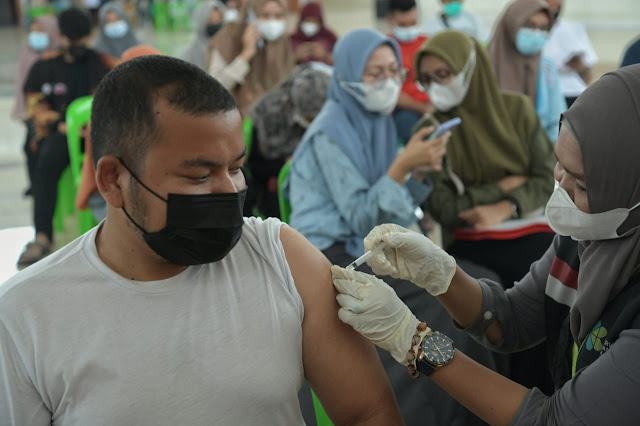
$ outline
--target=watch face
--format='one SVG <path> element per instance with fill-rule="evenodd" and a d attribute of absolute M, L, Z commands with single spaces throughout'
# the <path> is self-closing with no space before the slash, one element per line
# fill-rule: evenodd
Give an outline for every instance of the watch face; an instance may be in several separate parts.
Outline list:
<path fill-rule="evenodd" d="M 422 346 L 424 355 L 427 360 L 433 364 L 440 365 L 447 364 L 453 358 L 455 350 L 454 351 L 453 341 L 447 336 L 438 332 L 434 332 L 434 333 L 426 337 Z"/>

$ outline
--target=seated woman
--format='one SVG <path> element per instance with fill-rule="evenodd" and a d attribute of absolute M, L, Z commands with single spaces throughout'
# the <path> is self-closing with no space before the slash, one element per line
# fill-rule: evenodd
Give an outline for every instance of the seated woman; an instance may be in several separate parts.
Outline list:
<path fill-rule="evenodd" d="M 515 0 L 506 10 L 497 24 L 488 48 L 489 56 L 501 89 L 515 91 L 527 95 L 533 103 L 542 125 L 550 139 L 555 142 L 558 136 L 560 114 L 566 110 L 567 106 L 560 84 L 556 66 L 552 60 L 540 54 L 548 38 L 553 19 L 546 0 Z"/>
<path fill-rule="evenodd" d="M 209 45 L 215 34 L 222 28 L 223 24 L 224 15 L 226 11 L 225 5 L 219 0 L 209 0 L 202 3 L 194 9 L 191 19 L 192 33 L 192 38 L 189 45 L 183 50 L 179 56 L 182 59 L 193 64 L 207 72 L 210 60 L 210 52 Z"/>
<path fill-rule="evenodd" d="M 281 169 L 294 152 L 309 125 L 320 111 L 326 100 L 332 69 L 322 64 L 306 64 L 296 67 L 288 78 L 257 101 L 249 113 L 253 123 L 252 146 L 247 162 L 250 178 L 247 201 L 251 199 L 261 214 L 270 217 L 280 217 L 277 183 L 278 175 Z M 247 202 L 246 207 L 252 208 Z"/>
<path fill-rule="evenodd" d="M 316 2 L 310 2 L 304 6 L 300 14 L 298 29 L 291 37 L 292 46 L 294 50 L 297 64 L 300 64 L 314 61 L 328 64 L 332 64 L 332 51 L 338 37 L 329 29 L 325 25 L 320 4 Z"/>
<path fill-rule="evenodd" d="M 320 113 L 307 130 L 293 157 L 290 175 L 291 224 L 324 253 L 333 264 L 346 265 L 365 252 L 362 241 L 371 228 L 387 221 L 409 226 L 418 222 L 414 210 L 428 197 L 432 187 L 430 181 L 414 170 L 422 166 L 440 168 L 448 134 L 430 141 L 424 141 L 434 129 L 423 129 L 411 138 L 404 151 L 397 156 L 396 129 L 390 114 L 397 102 L 403 78 L 400 52 L 396 42 L 374 30 L 361 29 L 350 32 L 338 41 L 334 50 L 334 71 L 330 85 L 328 99 Z M 473 424 L 476 420 L 462 407 L 427 381 L 419 391 L 430 396 L 432 405 L 416 404 L 417 393 L 406 390 L 411 378 L 386 354 L 381 354 L 383 363 L 389 375 L 406 423 L 455 424 Z M 388 279 L 400 297 L 414 309 L 432 318 L 448 316 L 435 300 L 415 291 L 415 286 L 405 281 Z M 475 354 L 479 362 L 496 369 L 503 360 L 495 357 L 459 332 L 455 341 Z"/>
<path fill-rule="evenodd" d="M 289 37 L 285 34 L 286 26 L 286 7 L 283 0 L 248 0 L 242 7 L 237 21 L 227 23 L 218 33 L 211 42 L 211 60 L 208 72 L 221 83 L 234 96 L 243 117 L 246 117 L 250 107 L 265 93 L 274 87 L 292 71 L 294 64 L 294 56 Z"/>
<path fill-rule="evenodd" d="M 31 185 L 34 181 L 34 175 L 37 162 L 37 148 L 30 143 L 33 139 L 35 130 L 32 120 L 28 120 L 27 109 L 23 87 L 32 66 L 40 59 L 55 55 L 60 45 L 60 34 L 56 16 L 45 15 L 34 18 L 30 25 L 30 31 L 26 41 L 20 52 L 15 80 L 15 89 L 14 106 L 11 118 L 24 122 L 26 129 L 26 138 L 24 146 L 29 182 L 29 187 L 25 190 L 25 195 L 32 195 Z"/>
<path fill-rule="evenodd" d="M 478 41 L 460 32 L 449 30 L 430 38 L 416 56 L 419 83 L 426 88 L 437 111 L 434 115 L 440 122 L 456 117 L 462 118 L 462 124 L 454 130 L 447 147 L 445 171 L 430 175 L 435 188 L 428 201 L 428 209 L 436 220 L 442 225 L 443 245 L 455 257 L 471 261 L 495 271 L 505 287 L 510 287 L 527 273 L 531 264 L 547 250 L 553 238 L 553 234 L 542 217 L 526 222 L 509 220 L 539 215 L 553 189 L 554 158 L 552 145 L 543 129 L 529 100 L 524 95 L 500 90 L 484 50 Z M 544 374 L 528 374 L 529 366 L 524 364 L 521 381 L 535 380 Z M 514 359 L 514 372 L 520 369 L 518 360 Z"/>
<path fill-rule="evenodd" d="M 123 8 L 115 2 L 110 2 L 105 4 L 100 8 L 99 15 L 99 21 L 100 31 L 95 45 L 95 49 L 115 58 L 119 58 L 125 50 L 140 44 L 132 28 L 127 15 Z"/>

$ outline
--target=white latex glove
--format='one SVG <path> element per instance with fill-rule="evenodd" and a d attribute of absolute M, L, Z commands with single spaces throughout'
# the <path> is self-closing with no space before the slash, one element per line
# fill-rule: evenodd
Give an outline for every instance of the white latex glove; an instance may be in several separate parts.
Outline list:
<path fill-rule="evenodd" d="M 341 307 L 338 313 L 340 320 L 354 328 L 358 332 L 375 344 L 390 353 L 396 361 L 406 366 L 410 363 L 407 357 L 408 352 L 412 347 L 412 339 L 420 322 L 403 302 L 399 299 L 394 290 L 383 281 L 371 275 L 353 270 L 350 271 L 335 265 L 331 269 L 334 286 L 338 291 L 337 300 Z"/>
<path fill-rule="evenodd" d="M 367 263 L 377 275 L 389 275 L 393 277 L 408 280 L 425 289 L 431 294 L 435 296 L 446 293 L 456 270 L 455 259 L 423 235 L 394 224 L 384 224 L 375 227 L 364 240 L 365 250 L 373 250 L 382 240 L 385 244 L 383 252 L 369 259 Z"/>

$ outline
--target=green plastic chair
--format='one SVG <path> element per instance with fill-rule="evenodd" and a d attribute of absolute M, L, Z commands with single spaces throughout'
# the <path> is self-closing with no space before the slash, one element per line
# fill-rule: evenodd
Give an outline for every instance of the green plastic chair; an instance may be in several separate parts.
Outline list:
<path fill-rule="evenodd" d="M 291 207 L 289 201 L 285 197 L 283 191 L 283 186 L 285 181 L 290 173 L 291 161 L 287 161 L 280 171 L 278 175 L 277 187 L 278 189 L 278 201 L 280 212 L 280 217 L 281 221 L 288 224 L 291 212 Z"/>
<path fill-rule="evenodd" d="M 154 1 L 152 4 L 152 11 L 153 23 L 156 30 L 165 30 L 169 29 L 170 25 L 170 19 L 168 5 L 166 2 L 160 1 Z"/>
<path fill-rule="evenodd" d="M 290 204 L 283 194 L 283 187 L 284 183 L 290 172 L 291 165 L 291 161 L 287 161 L 278 174 L 278 197 L 281 221 L 288 224 L 290 218 L 291 208 Z M 334 426 L 321 404 L 315 393 L 311 390 L 316 420 L 318 426 Z"/>
<path fill-rule="evenodd" d="M 74 182 L 70 166 L 67 166 L 58 181 L 58 189 L 56 207 L 54 212 L 53 225 L 55 232 L 60 233 L 64 232 L 64 218 L 67 216 L 72 215 L 75 209 L 75 197 Z"/>
<path fill-rule="evenodd" d="M 243 121 L 243 134 L 246 147 L 246 158 L 248 158 L 251 152 L 252 146 L 253 126 L 252 119 L 249 117 Z"/>
<path fill-rule="evenodd" d="M 190 24 L 189 7 L 186 1 L 179 0 L 170 0 L 168 4 L 168 14 L 170 18 L 171 30 L 184 30 L 186 31 L 190 29 Z"/>
<path fill-rule="evenodd" d="M 48 6 L 33 6 L 26 9 L 26 14 L 28 17 L 30 22 L 37 18 L 41 16 L 48 15 L 54 15 L 55 13 L 52 7 Z"/>
<path fill-rule="evenodd" d="M 82 176 L 82 166 L 85 156 L 82 150 L 81 139 L 80 134 L 82 127 L 88 124 L 90 120 L 93 96 L 84 96 L 73 101 L 67 109 L 65 118 L 67 129 L 67 140 L 70 159 L 70 167 L 73 180 L 73 188 L 74 200 L 79 188 Z M 97 223 L 90 210 L 86 209 L 77 209 L 80 236 L 98 224 Z"/>

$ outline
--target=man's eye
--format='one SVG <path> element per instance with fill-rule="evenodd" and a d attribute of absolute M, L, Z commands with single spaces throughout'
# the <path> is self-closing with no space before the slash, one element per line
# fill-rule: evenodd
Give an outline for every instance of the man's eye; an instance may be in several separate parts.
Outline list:
<path fill-rule="evenodd" d="M 205 175 L 207 176 L 189 176 L 188 179 L 198 182 L 203 182 L 207 181 L 210 177 L 210 175 Z"/>
<path fill-rule="evenodd" d="M 581 192 L 585 192 L 585 193 L 587 192 L 586 188 L 585 188 L 578 184 L 576 184 L 576 185 L 579 191 L 580 190 Z"/>

